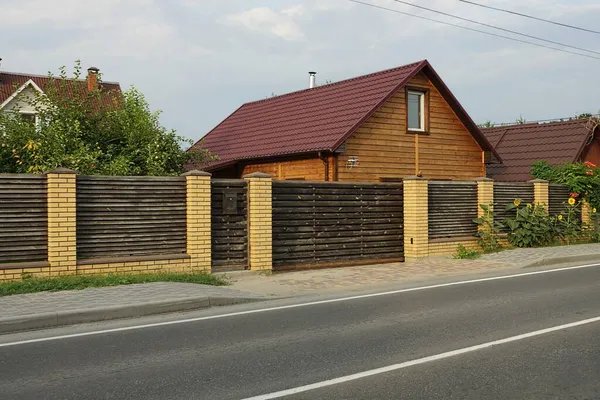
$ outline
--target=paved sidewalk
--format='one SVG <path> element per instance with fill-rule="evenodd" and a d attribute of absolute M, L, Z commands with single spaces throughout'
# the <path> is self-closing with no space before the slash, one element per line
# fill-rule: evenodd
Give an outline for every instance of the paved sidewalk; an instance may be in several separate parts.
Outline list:
<path fill-rule="evenodd" d="M 25 294 L 0 297 L 0 333 L 22 330 L 46 328 L 56 326 L 120 318 L 136 317 L 153 314 L 181 311 L 265 300 L 264 296 L 253 293 L 243 292 L 232 288 L 188 283 L 156 282 L 158 283 L 137 284 L 79 290 Z"/>
<path fill-rule="evenodd" d="M 275 297 L 297 296 L 301 295 L 370 290 L 395 284 L 412 284 L 434 278 L 448 277 L 547 265 L 569 263 L 600 262 L 600 244 L 565 246 L 536 249 L 515 249 L 487 255 L 475 260 L 455 260 L 450 257 L 432 257 L 415 262 L 299 271 L 267 275 L 248 271 L 229 275 L 232 287 L 221 287 L 184 283 L 151 283 L 87 289 L 78 291 L 47 292 L 0 297 L 0 333 L 31 329 L 36 329 L 111 319 L 137 317 L 147 315 L 266 300 Z"/>
<path fill-rule="evenodd" d="M 417 262 L 398 263 L 364 266 L 276 273 L 272 275 L 248 274 L 243 273 L 230 276 L 233 288 L 270 296 L 294 296 L 306 294 L 341 291 L 368 290 L 381 286 L 412 281 L 421 281 L 433 278 L 455 276 L 521 268 L 580 262 L 600 262 L 600 244 L 589 244 L 585 245 L 562 246 L 534 249 L 515 249 L 487 255 L 475 260 L 454 260 L 451 256 L 426 258 Z"/>

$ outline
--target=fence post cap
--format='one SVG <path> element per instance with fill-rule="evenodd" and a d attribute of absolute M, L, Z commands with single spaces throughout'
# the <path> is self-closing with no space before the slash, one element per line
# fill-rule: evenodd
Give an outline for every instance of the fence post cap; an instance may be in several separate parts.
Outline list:
<path fill-rule="evenodd" d="M 414 175 L 414 176 L 405 177 L 404 176 L 403 181 L 412 180 L 427 180 L 429 179 L 421 176 Z"/>
<path fill-rule="evenodd" d="M 255 172 L 253 173 L 252 173 L 244 175 L 243 176 L 242 178 L 246 179 L 249 178 L 272 178 L 272 176 L 268 174 L 260 172 Z"/>
<path fill-rule="evenodd" d="M 493 182 L 493 179 L 486 177 L 479 177 L 474 180 L 477 182 Z"/>
<path fill-rule="evenodd" d="M 527 181 L 530 183 L 546 183 L 550 182 L 548 180 L 538 179 L 534 179 L 532 180 Z"/>
<path fill-rule="evenodd" d="M 208 172 L 195 169 L 194 169 L 181 174 L 183 176 L 206 176 L 211 177 L 212 175 L 212 174 Z"/>
<path fill-rule="evenodd" d="M 76 171 L 75 171 L 71 169 L 60 167 L 58 167 L 54 169 L 45 173 L 45 175 L 52 174 L 77 174 Z"/>

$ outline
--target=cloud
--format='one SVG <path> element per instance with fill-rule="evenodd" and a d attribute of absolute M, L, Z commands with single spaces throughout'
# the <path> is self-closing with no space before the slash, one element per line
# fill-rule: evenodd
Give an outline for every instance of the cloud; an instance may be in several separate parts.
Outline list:
<path fill-rule="evenodd" d="M 242 26 L 250 30 L 260 32 L 272 34 L 282 39 L 290 41 L 295 41 L 302 40 L 305 36 L 298 25 L 291 16 L 296 16 L 302 12 L 302 7 L 297 6 L 280 12 L 276 12 L 267 7 L 261 7 L 252 9 L 235 14 L 227 15 L 221 22 L 231 25 L 235 25 Z"/>

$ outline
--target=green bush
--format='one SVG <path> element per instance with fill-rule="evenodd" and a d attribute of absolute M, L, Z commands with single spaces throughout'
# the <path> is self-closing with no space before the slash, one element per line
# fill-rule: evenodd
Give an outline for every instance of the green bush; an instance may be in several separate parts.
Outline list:
<path fill-rule="evenodd" d="M 468 249 L 463 246 L 464 245 L 459 245 L 457 248 L 457 253 L 452 257 L 455 259 L 474 259 L 479 257 L 481 253 L 473 249 Z"/>
<path fill-rule="evenodd" d="M 569 189 L 573 197 L 581 196 L 582 199 L 586 201 L 593 207 L 600 208 L 600 169 L 594 164 L 589 162 L 581 163 L 571 163 L 558 166 L 553 166 L 544 161 L 534 163 L 531 172 L 535 178 L 547 180 L 551 183 L 566 185 Z"/>
<path fill-rule="evenodd" d="M 529 204 L 522 206 L 520 200 L 516 199 L 513 204 L 506 205 L 506 211 L 514 211 L 514 218 L 505 218 L 504 225 L 509 229 L 508 236 L 508 240 L 510 244 L 516 247 L 536 247 L 548 245 L 553 243 L 557 235 L 554 221 L 548 214 L 545 208 L 541 205 L 535 204 L 536 205 Z"/>

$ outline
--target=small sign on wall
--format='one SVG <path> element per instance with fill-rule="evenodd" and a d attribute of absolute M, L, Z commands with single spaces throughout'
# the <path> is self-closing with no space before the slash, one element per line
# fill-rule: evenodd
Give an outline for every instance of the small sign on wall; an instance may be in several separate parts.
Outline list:
<path fill-rule="evenodd" d="M 225 191 L 223 194 L 223 208 L 222 213 L 225 215 L 233 215 L 237 214 L 237 193 L 232 191 Z"/>

